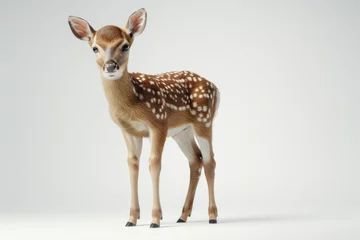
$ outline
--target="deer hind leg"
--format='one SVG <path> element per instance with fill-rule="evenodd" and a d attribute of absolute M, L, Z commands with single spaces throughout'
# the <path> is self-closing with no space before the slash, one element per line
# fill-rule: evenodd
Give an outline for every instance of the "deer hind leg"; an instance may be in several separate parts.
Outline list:
<path fill-rule="evenodd" d="M 209 218 L 209 223 L 217 223 L 217 209 L 215 200 L 214 187 L 215 170 L 216 164 L 212 148 L 212 128 L 203 126 L 195 125 L 194 127 L 196 136 L 202 155 L 202 160 L 204 168 L 206 178 L 208 186 L 209 202 L 208 212 Z"/>
<path fill-rule="evenodd" d="M 130 215 L 129 220 L 126 225 L 128 227 L 132 226 L 136 226 L 137 221 L 140 217 L 140 210 L 138 196 L 138 182 L 139 164 L 139 160 L 142 148 L 142 138 L 137 138 L 130 135 L 124 132 L 123 133 L 128 150 L 128 163 L 130 179 L 131 193 L 131 198 Z"/>
<path fill-rule="evenodd" d="M 193 204 L 195 194 L 198 183 L 201 173 L 202 164 L 201 163 L 201 154 L 200 150 L 197 145 L 194 138 L 194 131 L 190 127 L 182 132 L 174 136 L 173 138 L 189 161 L 190 173 L 190 179 L 189 186 L 186 199 L 183 207 L 181 216 L 177 222 L 180 223 L 186 222 L 188 217 L 191 215 Z"/>

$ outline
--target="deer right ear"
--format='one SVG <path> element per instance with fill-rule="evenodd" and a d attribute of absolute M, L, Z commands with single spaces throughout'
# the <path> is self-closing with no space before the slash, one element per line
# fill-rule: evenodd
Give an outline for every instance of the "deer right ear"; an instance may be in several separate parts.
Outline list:
<path fill-rule="evenodd" d="M 71 30 L 75 36 L 81 40 L 88 41 L 92 38 L 95 32 L 95 31 L 87 21 L 81 18 L 73 16 L 69 16 L 68 21 Z"/>

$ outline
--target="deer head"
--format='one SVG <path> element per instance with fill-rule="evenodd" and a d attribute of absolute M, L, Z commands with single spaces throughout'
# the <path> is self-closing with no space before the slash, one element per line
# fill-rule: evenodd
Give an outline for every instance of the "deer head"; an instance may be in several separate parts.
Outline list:
<path fill-rule="evenodd" d="M 74 35 L 81 40 L 87 41 L 95 54 L 97 64 L 100 68 L 101 74 L 104 79 L 113 80 L 119 79 L 127 69 L 129 53 L 131 47 L 134 40 L 134 36 L 140 35 L 143 31 L 146 25 L 147 14 L 145 9 L 142 8 L 135 12 L 130 16 L 124 29 L 116 26 L 105 26 L 96 31 L 86 20 L 81 18 L 72 16 L 68 18 L 69 25 Z"/>

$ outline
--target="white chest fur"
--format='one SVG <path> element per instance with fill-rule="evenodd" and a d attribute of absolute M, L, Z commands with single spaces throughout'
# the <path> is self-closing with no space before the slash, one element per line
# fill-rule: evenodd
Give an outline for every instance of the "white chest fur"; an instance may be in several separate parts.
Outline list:
<path fill-rule="evenodd" d="M 149 132 L 149 128 L 143 123 L 141 122 L 135 121 L 132 123 L 132 127 L 137 131 L 141 132 L 146 131 L 144 132 Z"/>

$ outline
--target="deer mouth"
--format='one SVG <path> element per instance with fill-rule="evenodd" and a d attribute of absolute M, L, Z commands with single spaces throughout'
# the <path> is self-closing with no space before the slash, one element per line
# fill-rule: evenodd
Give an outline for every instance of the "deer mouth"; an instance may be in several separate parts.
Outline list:
<path fill-rule="evenodd" d="M 123 73 L 121 70 L 117 70 L 117 71 L 109 73 L 109 72 L 102 71 L 102 74 L 103 78 L 110 80 L 114 80 L 119 79 L 122 77 Z"/>

